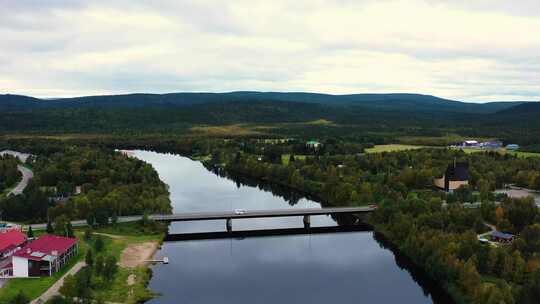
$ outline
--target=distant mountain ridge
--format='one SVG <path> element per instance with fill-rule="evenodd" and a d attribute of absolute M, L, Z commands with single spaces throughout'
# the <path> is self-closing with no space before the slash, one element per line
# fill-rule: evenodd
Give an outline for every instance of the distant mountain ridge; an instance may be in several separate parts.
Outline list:
<path fill-rule="evenodd" d="M 271 92 L 237 91 L 224 93 L 178 93 L 156 94 L 139 93 L 120 95 L 87 96 L 49 100 L 19 95 L 0 95 L 0 111 L 21 111 L 48 108 L 68 108 L 91 107 L 103 108 L 112 107 L 118 108 L 129 107 L 145 107 L 190 106 L 199 104 L 214 103 L 243 102 L 256 101 L 291 102 L 326 105 L 331 106 L 358 106 L 385 111 L 451 112 L 456 113 L 496 113 L 522 104 L 525 102 L 494 102 L 479 104 L 446 99 L 430 95 L 406 93 L 371 94 L 355 94 L 337 95 L 318 93 L 294 92 Z"/>

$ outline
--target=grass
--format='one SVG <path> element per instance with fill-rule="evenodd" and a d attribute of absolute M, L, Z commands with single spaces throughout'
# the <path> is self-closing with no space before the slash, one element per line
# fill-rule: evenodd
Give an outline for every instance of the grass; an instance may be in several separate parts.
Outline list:
<path fill-rule="evenodd" d="M 132 269 L 120 268 L 112 282 L 105 288 L 95 292 L 96 296 L 107 301 L 125 303 L 136 303 L 151 298 L 154 294 L 145 287 L 150 278 L 150 274 L 146 266 L 142 266 Z M 3 288 L 0 289 L 0 303 L 6 303 L 22 290 L 26 295 L 32 299 L 37 298 L 78 262 L 84 259 L 87 249 L 92 245 L 84 240 L 84 228 L 75 228 L 75 234 L 79 241 L 79 254 L 69 262 L 67 266 L 52 276 L 33 279 L 10 279 Z M 105 236 L 101 236 L 104 242 L 104 249 L 99 254 L 113 254 L 118 260 L 122 252 L 129 244 L 139 243 L 153 241 L 160 243 L 163 239 L 163 233 L 142 233 L 138 228 L 137 223 L 120 223 L 115 226 L 108 226 L 97 229 L 95 232 L 110 234 L 121 236 L 120 238 L 113 238 Z M 131 286 L 127 286 L 127 277 L 133 273 L 136 277 L 135 284 Z M 35 231 L 36 237 L 44 233 L 44 231 Z"/>
<path fill-rule="evenodd" d="M 290 158 L 290 154 L 282 154 L 281 158 L 282 162 L 283 165 L 287 166 L 289 163 Z M 296 155 L 296 154 L 294 155 L 295 159 L 301 160 L 305 160 L 306 156 L 307 155 Z"/>
<path fill-rule="evenodd" d="M 516 156 L 519 158 L 540 157 L 540 153 L 530 152 L 513 151 L 509 151 L 505 149 L 497 149 L 499 150 L 494 150 L 501 154 L 508 154 Z M 487 150 L 475 148 L 456 148 L 463 150 L 465 153 L 470 154 L 474 153 L 487 152 L 492 150 Z"/>
<path fill-rule="evenodd" d="M 451 133 L 444 136 L 432 136 L 434 137 L 426 136 L 403 136 L 398 138 L 399 143 L 404 144 L 412 145 L 431 146 L 446 146 L 462 142 L 466 140 L 474 139 L 480 141 L 488 141 L 493 139 L 491 138 L 474 138 L 464 137 L 460 135 Z"/>
<path fill-rule="evenodd" d="M 534 152 L 530 152 L 512 151 L 507 151 L 506 153 L 514 155 L 520 158 L 538 157 L 540 157 L 540 153 Z"/>
<path fill-rule="evenodd" d="M 424 146 L 413 145 L 397 144 L 389 144 L 387 145 L 376 145 L 372 148 L 369 148 L 365 149 L 366 154 L 367 153 L 373 153 L 392 152 L 417 149 L 424 148 L 426 147 Z"/>
<path fill-rule="evenodd" d="M 311 121 L 309 121 L 302 124 L 309 125 L 337 125 L 334 122 L 326 119 L 320 119 Z"/>
<path fill-rule="evenodd" d="M 112 302 L 129 303 L 138 303 L 153 297 L 154 293 L 149 290 L 146 286 L 151 276 L 149 270 L 146 266 L 141 266 L 134 268 L 119 268 L 112 282 L 107 284 L 107 288 L 95 290 L 94 295 L 97 298 Z M 119 259 L 122 252 L 128 245 L 133 244 L 151 241 L 160 243 L 163 239 L 163 233 L 141 233 L 137 223 L 124 223 L 114 226 L 109 226 L 98 229 L 96 232 L 109 234 L 122 237 L 114 238 L 103 236 L 105 243 L 106 252 L 114 255 Z M 135 281 L 133 285 L 129 286 L 127 280 L 130 275 L 135 275 Z"/>
<path fill-rule="evenodd" d="M 193 135 L 197 135 L 215 137 L 243 136 L 261 134 L 261 133 L 254 128 L 248 125 L 242 124 L 233 124 L 231 125 L 209 126 L 196 126 L 189 129 Z"/>

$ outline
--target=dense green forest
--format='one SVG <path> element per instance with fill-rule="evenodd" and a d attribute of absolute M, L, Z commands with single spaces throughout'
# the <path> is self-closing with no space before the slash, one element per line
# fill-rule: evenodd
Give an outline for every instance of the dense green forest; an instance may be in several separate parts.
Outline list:
<path fill-rule="evenodd" d="M 0 196 L 7 189 L 15 185 L 18 180 L 20 180 L 21 176 L 20 172 L 17 170 L 17 166 L 18 162 L 16 158 L 8 155 L 0 156 Z"/>
<path fill-rule="evenodd" d="M 539 303 L 540 295 L 540 217 L 533 199 L 511 199 L 492 191 L 510 183 L 540 190 L 540 158 L 525 159 L 493 152 L 467 154 L 459 150 L 439 149 L 426 149 L 387 153 L 361 154 L 355 153 L 333 154 L 294 154 L 296 145 L 288 143 L 273 144 L 229 143 L 214 150 L 211 159 L 206 162 L 209 167 L 287 186 L 320 199 L 326 204 L 338 206 L 378 204 L 379 208 L 370 220 L 376 229 L 453 295 L 457 303 Z M 451 194 L 435 190 L 432 185 L 433 178 L 441 176 L 447 165 L 454 161 L 465 162 L 470 165 L 470 185 L 459 189 Z M 493 224 L 500 230 L 521 236 L 512 245 L 492 246 L 480 243 L 476 235 L 490 230 L 486 224 Z M 476 209 L 465 208 L 463 203 L 481 202 L 481 207 Z"/>
<path fill-rule="evenodd" d="M 375 94 L 333 95 L 302 93 L 279 93 L 235 92 L 218 94 L 207 93 L 149 94 L 139 94 L 112 96 L 94 96 L 47 101 L 20 96 L 0 95 L 0 134 L 57 134 L 74 133 L 113 134 L 127 136 L 139 136 L 147 134 L 193 135 L 192 126 L 218 126 L 240 124 L 261 136 L 269 135 L 287 137 L 307 138 L 315 136 L 327 138 L 337 137 L 358 142 L 365 139 L 392 142 L 403 136 L 416 136 L 443 137 L 450 134 L 472 137 L 497 138 L 506 143 L 517 143 L 529 150 L 536 150 L 540 135 L 540 123 L 537 117 L 540 112 L 540 103 L 498 103 L 476 104 L 447 100 L 431 96 L 412 94 Z M 310 122 L 324 120 L 327 124 L 314 124 Z"/>
<path fill-rule="evenodd" d="M 168 188 L 159 178 L 156 172 L 150 165 L 139 160 L 131 158 L 109 149 L 102 149 L 55 144 L 45 147 L 46 151 L 38 151 L 36 160 L 32 164 L 35 175 L 22 195 L 16 196 L 11 196 L 0 201 L 0 209 L 4 220 L 43 222 L 47 220 L 54 221 L 66 221 L 70 219 L 86 219 L 89 223 L 107 224 L 109 218 L 125 215 L 142 214 L 146 212 L 165 213 L 171 211 Z"/>
<path fill-rule="evenodd" d="M 114 152 L 115 148 L 134 148 L 176 153 L 204 160 L 207 167 L 218 172 L 277 184 L 317 199 L 325 205 L 342 206 L 377 204 L 379 208 L 368 221 L 388 240 L 449 292 L 458 303 L 540 303 L 540 217 L 534 201 L 528 198 L 512 199 L 493 191 L 509 184 L 540 190 L 540 158 L 522 158 L 493 151 L 468 154 L 460 150 L 441 148 L 428 148 L 401 152 L 365 153 L 372 145 L 400 142 L 428 145 L 445 146 L 466 137 L 500 140 L 521 145 L 523 151 L 540 151 L 540 103 L 498 103 L 478 105 L 414 94 L 352 95 L 334 95 L 299 93 L 234 92 L 221 94 L 137 94 L 118 96 L 96 96 L 48 101 L 28 97 L 0 96 L 0 146 L 39 155 L 32 165 L 36 175 L 22 196 L 6 198 L 0 202 L 1 217 L 21 221 L 50 221 L 62 228 L 69 219 L 86 219 L 91 223 L 104 223 L 111 217 L 149 212 L 171 212 L 168 191 L 150 165 Z M 455 161 L 469 163 L 470 183 L 451 194 L 433 189 L 433 179 L 442 175 L 448 165 Z M 510 246 L 492 246 L 480 243 L 476 235 L 490 230 L 490 226 L 519 236 Z M 317 139 L 322 145 L 316 148 L 306 146 L 306 140 Z M 481 203 L 478 209 L 466 208 L 464 203 Z M 6 160 L 13 171 L 14 160 Z M 299 198 L 294 195 L 290 197 L 291 204 Z"/>

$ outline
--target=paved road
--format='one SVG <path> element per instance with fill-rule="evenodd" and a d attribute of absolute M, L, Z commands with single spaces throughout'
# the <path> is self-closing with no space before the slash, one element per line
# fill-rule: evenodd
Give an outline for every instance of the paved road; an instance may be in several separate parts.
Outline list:
<path fill-rule="evenodd" d="M 33 178 L 34 174 L 31 170 L 21 165 L 17 165 L 18 170 L 22 173 L 22 180 L 18 183 L 16 187 L 9 192 L 8 195 L 18 195 L 22 194 L 24 190 L 27 186 L 29 181 Z"/>
<path fill-rule="evenodd" d="M 142 219 L 142 216 L 121 216 L 123 217 L 118 217 L 118 222 L 120 223 L 137 221 Z M 71 221 L 72 226 L 75 227 L 81 227 L 88 226 L 87 221 L 85 220 L 73 220 L 75 221 Z M 42 230 L 46 229 L 46 223 L 41 223 L 37 224 L 33 224 L 29 225 L 31 226 L 33 230 Z"/>
<path fill-rule="evenodd" d="M 30 302 L 30 304 L 37 304 L 44 303 L 51 299 L 54 296 L 59 294 L 59 290 L 63 284 L 65 279 L 67 275 L 73 275 L 76 273 L 86 265 L 83 261 L 77 263 L 68 271 L 57 281 L 46 291 L 39 297 L 36 299 Z"/>
<path fill-rule="evenodd" d="M 248 210 L 242 214 L 238 214 L 233 211 L 203 212 L 199 212 L 172 214 L 158 214 L 150 215 L 149 218 L 156 221 L 191 221 L 206 220 L 225 219 L 248 218 L 281 217 L 295 216 L 312 215 L 341 214 L 345 214 L 368 213 L 374 211 L 376 207 L 365 206 L 363 207 L 350 207 L 328 208 L 289 209 L 259 210 Z M 120 223 L 137 221 L 142 219 L 142 215 L 137 215 L 133 216 L 126 216 L 118 217 L 118 222 Z M 77 227 L 87 226 L 86 220 L 76 220 L 71 222 L 72 226 Z M 41 230 L 46 229 L 46 223 L 31 224 L 33 230 Z"/>
<path fill-rule="evenodd" d="M 343 214 L 369 213 L 374 211 L 376 207 L 365 206 L 363 207 L 350 207 L 328 208 L 287 209 L 261 210 L 252 210 L 241 212 L 230 211 L 208 212 L 199 212 L 159 215 L 151 215 L 150 218 L 156 221 L 190 221 L 205 220 L 228 219 L 253 218 L 278 217 L 300 216 L 309 215 Z"/>

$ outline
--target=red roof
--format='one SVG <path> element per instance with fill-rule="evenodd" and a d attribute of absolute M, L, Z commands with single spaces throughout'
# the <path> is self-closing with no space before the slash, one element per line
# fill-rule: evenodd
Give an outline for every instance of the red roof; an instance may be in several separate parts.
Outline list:
<path fill-rule="evenodd" d="M 4 231 L 0 232 L 0 253 L 1 253 L 7 250 L 12 249 L 22 244 L 27 240 L 26 235 L 18 230 L 7 230 L 9 231 Z"/>
<path fill-rule="evenodd" d="M 27 244 L 22 248 L 15 253 L 14 252 L 14 256 L 21 257 L 33 260 L 41 260 L 47 255 L 61 255 L 74 245 L 76 244 L 77 240 L 74 238 L 70 238 L 52 235 L 44 235 L 39 238 Z M 55 254 L 52 253 L 56 250 Z"/>

